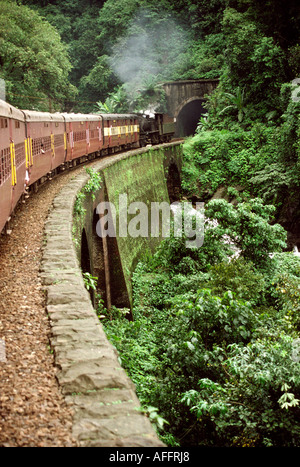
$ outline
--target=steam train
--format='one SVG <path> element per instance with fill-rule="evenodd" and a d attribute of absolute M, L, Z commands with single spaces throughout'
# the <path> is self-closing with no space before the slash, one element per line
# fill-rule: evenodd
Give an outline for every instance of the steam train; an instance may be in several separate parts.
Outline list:
<path fill-rule="evenodd" d="M 149 144 L 157 144 L 170 141 L 174 133 L 174 120 L 165 114 L 155 114 L 154 118 L 146 117 L 139 114 L 100 114 L 50 113 L 34 111 L 20 110 L 0 100 L 0 234 L 7 226 L 16 206 L 27 190 L 36 188 L 38 184 L 60 171 L 78 164 L 95 157 L 99 157 L 127 149 L 143 147 Z"/>

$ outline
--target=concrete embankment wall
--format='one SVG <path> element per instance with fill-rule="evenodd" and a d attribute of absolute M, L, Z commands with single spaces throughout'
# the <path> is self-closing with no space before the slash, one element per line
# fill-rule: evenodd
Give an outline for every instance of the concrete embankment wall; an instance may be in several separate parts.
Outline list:
<path fill-rule="evenodd" d="M 167 183 L 169 166 L 173 163 L 180 169 L 181 153 L 181 147 L 175 146 L 167 146 L 160 149 L 155 149 L 150 150 L 146 153 L 141 153 L 110 166 L 103 171 L 108 200 L 113 203 L 116 208 L 117 214 L 117 232 L 119 232 L 118 219 L 123 216 L 119 216 L 119 195 L 126 195 L 128 207 L 134 203 L 142 203 L 147 210 L 148 216 L 146 226 L 136 225 L 135 223 L 140 219 L 145 221 L 143 213 L 129 215 L 127 221 L 128 230 L 130 227 L 130 222 L 134 222 L 134 231 L 141 229 L 141 234 L 146 236 L 134 237 L 130 235 L 123 237 L 117 236 L 117 240 L 121 263 L 130 304 L 132 300 L 131 281 L 131 275 L 140 257 L 148 251 L 153 251 L 158 245 L 161 240 L 161 233 L 157 236 L 151 236 L 151 224 L 155 215 L 151 215 L 151 204 L 169 202 L 169 197 Z"/>
<path fill-rule="evenodd" d="M 57 378 L 67 402 L 74 408 L 73 434 L 81 446 L 113 447 L 150 446 L 163 446 L 156 434 L 148 418 L 139 411 L 140 405 L 133 384 L 120 364 L 117 352 L 108 341 L 94 310 L 89 293 L 85 288 L 80 266 L 77 244 L 80 250 L 81 238 L 74 238 L 73 209 L 78 192 L 83 188 L 89 179 L 89 175 L 84 170 L 64 187 L 55 200 L 45 227 L 45 243 L 41 268 L 41 273 L 46 293 L 46 307 L 51 326 L 51 343 L 55 356 L 55 362 L 58 369 Z M 93 213 L 98 202 L 106 196 L 113 201 L 119 193 L 126 188 L 129 201 L 165 200 L 167 195 L 166 186 L 166 171 L 170 162 L 180 158 L 181 145 L 161 145 L 148 153 L 145 149 L 112 156 L 108 159 L 98 161 L 93 165 L 94 170 L 103 172 L 104 185 L 94 199 L 86 199 L 86 215 L 81 221 L 91 243 L 93 234 Z M 123 238 L 116 246 L 127 286 L 130 280 L 129 275 L 133 265 L 144 246 L 138 245 L 138 238 L 129 247 Z M 93 250 L 90 255 L 93 261 Z"/>

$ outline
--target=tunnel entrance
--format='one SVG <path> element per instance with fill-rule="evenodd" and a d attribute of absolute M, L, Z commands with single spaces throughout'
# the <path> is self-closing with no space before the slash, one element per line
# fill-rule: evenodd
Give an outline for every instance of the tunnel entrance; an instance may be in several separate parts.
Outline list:
<path fill-rule="evenodd" d="M 188 103 L 182 108 L 177 117 L 177 127 L 176 136 L 181 137 L 190 136 L 194 135 L 199 121 L 201 116 L 206 113 L 206 109 L 203 106 L 205 100 L 201 99 L 195 99 Z"/>

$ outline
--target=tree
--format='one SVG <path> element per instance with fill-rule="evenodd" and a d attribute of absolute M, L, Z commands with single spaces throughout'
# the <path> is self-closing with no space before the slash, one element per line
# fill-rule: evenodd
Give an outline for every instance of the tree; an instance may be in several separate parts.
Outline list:
<path fill-rule="evenodd" d="M 150 105 L 154 106 L 162 103 L 162 94 L 158 84 L 174 78 L 178 58 L 185 52 L 188 42 L 189 35 L 176 19 L 170 10 L 162 8 L 160 4 L 144 1 L 140 6 L 138 10 L 131 13 L 131 18 L 126 25 L 122 24 L 121 29 L 122 33 L 118 36 L 111 36 L 115 42 L 113 53 L 110 60 L 110 65 L 120 82 L 124 84 L 130 101 L 137 101 L 140 106 L 144 100 L 144 110 Z M 101 21 L 104 21 L 104 8 L 101 14 Z M 118 14 L 115 21 L 119 22 Z M 108 8 L 108 1 L 104 6 Z"/>
<path fill-rule="evenodd" d="M 252 108 L 252 119 L 260 118 L 266 115 L 268 111 L 272 111 L 280 108 L 279 99 L 280 86 L 286 81 L 285 64 L 285 57 L 282 48 L 275 42 L 273 38 L 263 35 L 257 23 L 250 21 L 247 15 L 239 12 L 231 8 L 227 8 L 224 13 L 222 24 L 226 47 L 225 56 L 226 67 L 221 78 L 224 88 L 231 92 L 232 88 L 245 88 L 245 92 Z"/>
<path fill-rule="evenodd" d="M 104 2 L 100 0 L 66 0 L 62 2 L 55 0 L 48 2 L 41 0 L 24 0 L 21 2 L 26 4 L 31 8 L 47 19 L 47 21 L 55 27 L 59 33 L 62 41 L 66 46 L 72 66 L 69 75 L 69 80 L 75 87 L 79 89 L 79 97 L 74 108 L 75 111 L 91 111 L 97 100 L 103 99 L 107 92 L 111 92 L 116 84 L 116 79 L 111 79 L 111 71 L 106 63 L 106 59 L 103 44 L 98 38 L 101 32 L 101 26 L 98 22 L 100 12 Z"/>
<path fill-rule="evenodd" d="M 94 64 L 90 71 L 80 79 L 78 88 L 79 90 L 80 99 L 75 108 L 77 110 L 89 112 L 93 109 L 98 101 L 105 101 L 109 96 L 109 94 L 114 92 L 114 88 L 118 85 L 118 80 L 109 66 L 109 57 L 106 55 L 102 55 L 93 62 Z"/>
<path fill-rule="evenodd" d="M 115 91 L 109 94 L 104 103 L 100 101 L 96 104 L 95 112 L 104 113 L 128 113 L 128 105 L 127 94 L 121 85 L 120 87 L 116 88 Z"/>
<path fill-rule="evenodd" d="M 213 0 L 209 1 L 203 0 L 189 0 L 183 3 L 187 4 L 189 20 L 194 33 L 195 38 L 200 36 L 203 40 L 206 35 L 215 34 L 220 32 L 220 27 L 224 9 L 225 9 L 226 1 L 224 0 Z"/>
<path fill-rule="evenodd" d="M 257 24 L 262 32 L 266 35 L 274 38 L 277 44 L 286 49 L 298 43 L 300 31 L 300 19 L 299 4 L 297 0 L 265 0 L 263 3 L 259 0 L 228 0 L 229 6 L 234 8 L 240 12 L 245 13 L 249 19 Z"/>
<path fill-rule="evenodd" d="M 272 262 L 270 254 L 280 251 L 286 247 L 286 233 L 283 227 L 278 224 L 271 225 L 272 215 L 275 211 L 274 205 L 264 205 L 261 199 L 257 198 L 243 203 L 239 203 L 236 209 L 233 205 L 222 199 L 213 200 L 208 203 L 206 211 L 206 216 L 211 219 L 216 219 L 218 224 L 215 229 L 218 235 L 227 235 L 238 248 L 241 256 L 248 260 L 252 261 L 255 266 L 259 268 L 269 266 Z"/>
<path fill-rule="evenodd" d="M 71 67 L 66 48 L 63 44 L 57 31 L 36 13 L 25 6 L 19 5 L 10 0 L 3 0 L 0 5 L 0 48 L 1 66 L 0 77 L 5 80 L 8 101 L 17 107 L 42 110 L 59 110 L 66 108 L 68 101 L 74 101 L 77 89 L 68 82 L 68 77 Z"/>
<path fill-rule="evenodd" d="M 230 109 L 234 109 L 237 113 L 238 121 L 241 123 L 244 117 L 245 110 L 244 109 L 245 104 L 244 103 L 244 90 L 242 90 L 238 87 L 235 94 L 230 93 L 226 93 L 224 94 L 228 99 L 231 104 L 230 104 L 223 109 L 220 113 L 220 115 Z"/>

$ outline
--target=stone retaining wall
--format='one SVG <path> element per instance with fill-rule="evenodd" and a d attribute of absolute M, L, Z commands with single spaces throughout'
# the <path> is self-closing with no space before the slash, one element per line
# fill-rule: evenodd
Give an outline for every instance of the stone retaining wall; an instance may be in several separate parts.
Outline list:
<path fill-rule="evenodd" d="M 66 185 L 55 199 L 45 227 L 45 243 L 41 268 L 41 274 L 46 292 L 46 307 L 52 330 L 51 343 L 55 356 L 55 362 L 58 368 L 58 381 L 68 403 L 74 407 L 74 416 L 73 433 L 80 446 L 111 447 L 131 447 L 164 446 L 158 438 L 148 418 L 139 411 L 140 404 L 135 392 L 135 387 L 120 364 L 117 353 L 108 340 L 92 306 L 89 293 L 85 288 L 72 238 L 72 226 L 73 208 L 77 193 L 88 181 L 89 175 L 83 172 Z M 105 160 L 100 160 L 94 165 L 94 169 L 99 171 L 136 151 L 113 156 Z M 136 150 L 142 152 L 146 150 Z"/>

